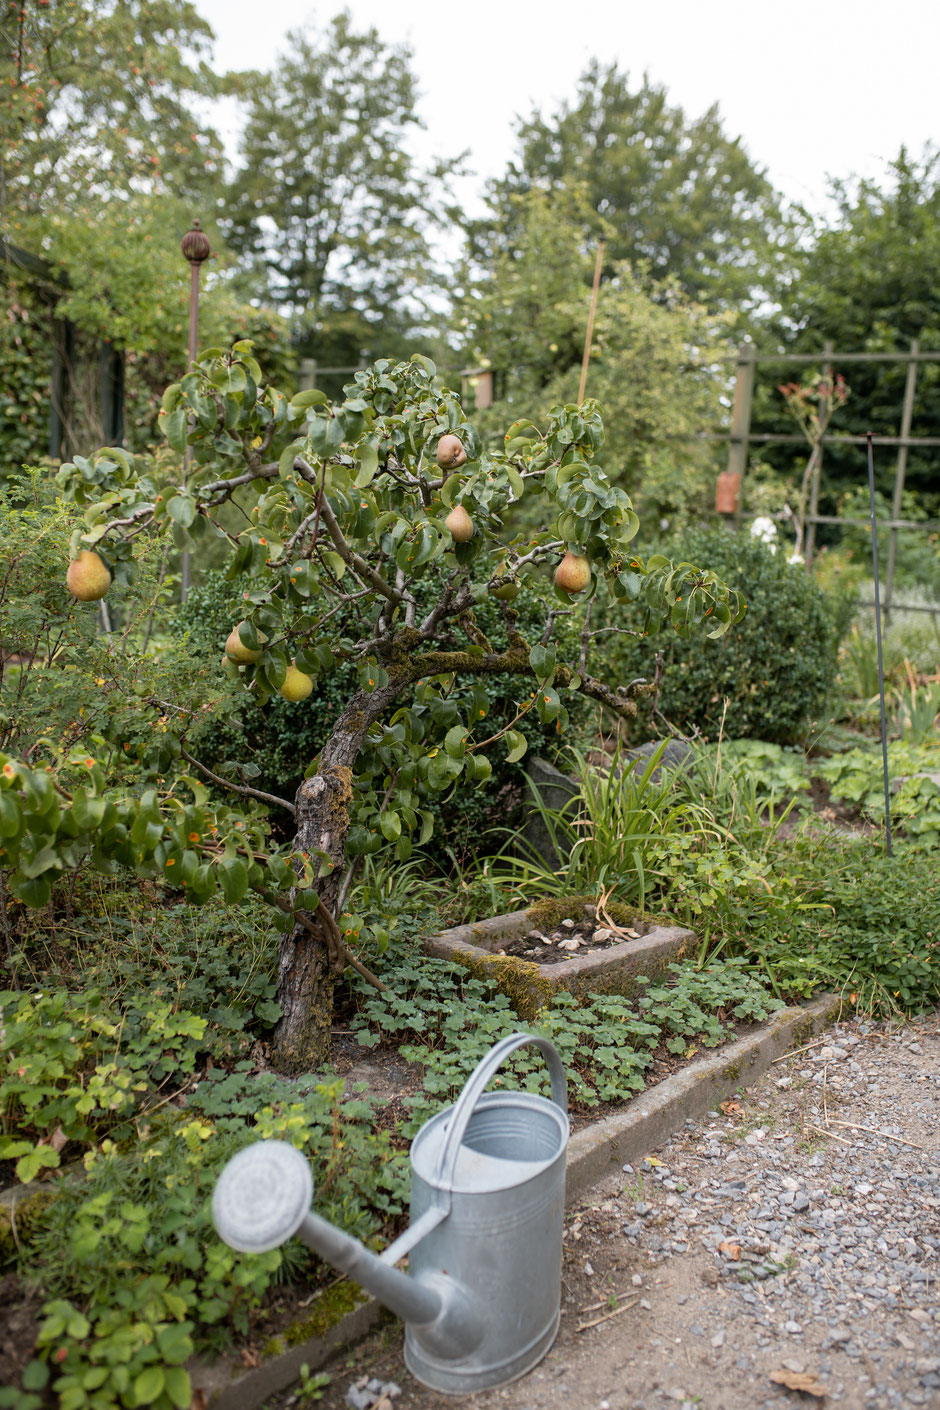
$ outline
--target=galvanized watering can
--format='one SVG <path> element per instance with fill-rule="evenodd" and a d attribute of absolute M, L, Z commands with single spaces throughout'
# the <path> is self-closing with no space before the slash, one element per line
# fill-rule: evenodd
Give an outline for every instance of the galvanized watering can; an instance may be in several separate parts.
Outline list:
<path fill-rule="evenodd" d="M 313 1182 L 308 1161 L 289 1143 L 261 1141 L 237 1154 L 222 1171 L 211 1205 L 219 1237 L 236 1250 L 262 1253 L 295 1236 L 397 1313 L 406 1324 L 405 1361 L 413 1376 L 432 1389 L 461 1394 L 499 1386 L 528 1372 L 551 1347 L 559 1322 L 566 1148 L 569 1130 L 565 1073 L 556 1049 L 547 1039 L 514 1033 L 496 1044 L 474 1070 L 456 1104 L 431 1119 L 412 1141 L 411 1226 L 379 1257 L 311 1211 Z M 484 1092 L 501 1063 L 524 1043 L 537 1047 L 546 1059 L 551 1078 L 552 1101 L 520 1091 Z M 409 1253 L 409 1275 L 393 1265 Z"/>

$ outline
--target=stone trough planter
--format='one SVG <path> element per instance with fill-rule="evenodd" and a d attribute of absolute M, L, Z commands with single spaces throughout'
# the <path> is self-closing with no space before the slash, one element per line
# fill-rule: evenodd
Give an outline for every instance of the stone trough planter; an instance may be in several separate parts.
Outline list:
<path fill-rule="evenodd" d="M 684 928 L 638 919 L 625 907 L 609 906 L 609 914 L 617 925 L 629 925 L 642 932 L 639 938 L 574 955 L 570 958 L 550 965 L 499 953 L 510 942 L 541 926 L 553 925 L 565 918 L 579 918 L 592 897 L 576 897 L 565 900 L 538 902 L 528 908 L 443 931 L 425 940 L 425 954 L 458 962 L 475 975 L 495 979 L 500 990 L 508 996 L 520 1018 L 530 1020 L 559 990 L 578 995 L 593 993 L 616 993 L 629 996 L 639 990 L 637 976 L 659 979 L 668 974 L 668 965 L 688 955 L 696 943 L 695 933 Z"/>

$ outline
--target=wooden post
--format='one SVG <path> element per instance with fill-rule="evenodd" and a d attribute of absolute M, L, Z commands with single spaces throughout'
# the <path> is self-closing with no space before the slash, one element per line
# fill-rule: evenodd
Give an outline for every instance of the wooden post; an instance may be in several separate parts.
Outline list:
<path fill-rule="evenodd" d="M 299 374 L 299 390 L 314 390 L 317 385 L 317 361 L 312 358 L 303 358 L 300 363 Z"/>
<path fill-rule="evenodd" d="M 68 320 L 55 319 L 53 325 L 50 409 L 49 420 L 49 456 L 53 459 L 64 459 L 68 440 L 68 419 L 67 415 L 69 379 L 74 351 L 74 325 Z"/>
<path fill-rule="evenodd" d="M 803 549 L 806 573 L 811 571 L 815 548 L 816 528 L 815 518 L 818 514 L 819 494 L 823 453 L 822 438 L 815 450 L 816 454 L 811 477 L 805 539 Z M 832 361 L 834 346 L 831 340 L 824 342 L 822 377 L 831 384 L 833 375 Z M 828 418 L 829 398 L 820 398 L 819 411 L 820 421 L 823 425 Z"/>
<path fill-rule="evenodd" d="M 885 624 L 889 621 L 891 607 L 896 559 L 898 530 L 895 524 L 900 517 L 906 473 L 908 446 L 903 443 L 898 450 L 892 505 L 892 526 L 890 532 L 883 604 Z M 913 339 L 910 348 L 911 358 L 908 365 L 899 436 L 903 442 L 910 438 L 918 367 L 919 340 Z"/>
<path fill-rule="evenodd" d="M 579 407 L 584 399 L 586 387 L 587 376 L 602 267 L 605 241 L 601 240 L 598 244 L 591 299 L 584 349 L 578 397 Z"/>
<path fill-rule="evenodd" d="M 739 514 L 743 499 L 743 489 L 747 460 L 756 364 L 756 346 L 751 343 L 744 343 L 739 348 L 732 417 L 732 424 L 727 466 L 727 473 L 738 476 L 739 494 Z"/>

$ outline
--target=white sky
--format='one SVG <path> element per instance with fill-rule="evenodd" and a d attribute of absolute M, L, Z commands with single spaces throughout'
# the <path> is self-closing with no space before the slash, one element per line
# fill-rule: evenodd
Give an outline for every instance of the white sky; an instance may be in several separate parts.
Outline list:
<path fill-rule="evenodd" d="M 774 0 L 470 0 L 460 5 L 439 0 L 351 0 L 347 5 L 358 28 L 374 25 L 387 43 L 408 42 L 421 92 L 420 111 L 428 130 L 420 142 L 423 153 L 450 157 L 469 147 L 476 178 L 467 193 L 480 189 L 483 178 L 501 173 L 513 150 L 513 119 L 536 105 L 545 112 L 574 93 L 577 79 L 591 57 L 615 61 L 638 83 L 644 72 L 669 90 L 670 101 L 696 117 L 717 101 L 727 135 L 741 137 L 750 156 L 789 199 L 823 210 L 827 176 L 867 175 L 878 179 L 903 142 L 918 155 L 926 141 L 940 142 L 940 99 L 936 72 L 940 55 L 940 0 L 852 0 L 820 6 Z M 195 0 L 217 34 L 216 68 L 269 68 L 290 29 L 310 18 L 325 24 L 343 5 L 321 4 L 312 9 L 300 0 Z M 231 140 L 231 122 L 219 124 Z"/>

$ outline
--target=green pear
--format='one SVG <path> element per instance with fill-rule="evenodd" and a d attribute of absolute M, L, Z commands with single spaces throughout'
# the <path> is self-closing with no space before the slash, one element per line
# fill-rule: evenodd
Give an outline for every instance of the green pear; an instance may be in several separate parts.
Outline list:
<path fill-rule="evenodd" d="M 292 703 L 296 703 L 309 697 L 313 689 L 313 681 L 312 677 L 301 671 L 292 663 L 287 670 L 284 682 L 279 688 L 279 692 L 284 699 Z"/>
<path fill-rule="evenodd" d="M 67 588 L 78 601 L 97 601 L 103 599 L 107 593 L 111 584 L 111 574 L 103 561 L 97 553 L 89 550 L 83 550 L 70 562 L 67 574 Z"/>
<path fill-rule="evenodd" d="M 246 624 L 242 622 L 232 630 L 225 643 L 225 653 L 232 661 L 238 664 L 248 664 L 257 663 L 261 658 L 262 652 L 258 650 L 252 650 L 245 646 L 239 635 L 240 627 Z"/>
<path fill-rule="evenodd" d="M 456 543 L 464 543 L 470 540 L 474 532 L 474 522 L 463 505 L 457 505 L 445 519 L 445 524 Z"/>

